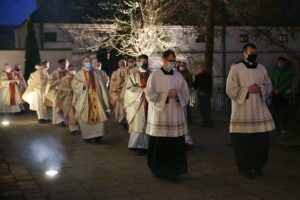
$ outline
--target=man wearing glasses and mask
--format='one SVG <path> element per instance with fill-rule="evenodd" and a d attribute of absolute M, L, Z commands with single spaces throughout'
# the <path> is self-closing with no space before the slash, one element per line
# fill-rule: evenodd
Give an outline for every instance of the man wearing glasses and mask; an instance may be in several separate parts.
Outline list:
<path fill-rule="evenodd" d="M 81 129 L 82 137 L 86 142 L 95 142 L 100 143 L 104 134 L 104 123 L 107 119 L 106 111 L 109 110 L 109 96 L 107 88 L 105 84 L 99 71 L 94 69 L 92 65 L 91 58 L 88 56 L 84 56 L 82 60 L 82 69 L 78 72 L 77 72 L 72 81 L 73 97 L 72 104 L 75 109 L 75 116 L 79 123 Z"/>
<path fill-rule="evenodd" d="M 146 90 L 146 97 L 149 103 L 148 111 L 147 128 L 146 132 L 150 136 L 149 140 L 148 155 L 148 165 L 156 177 L 160 178 L 164 178 L 178 183 L 180 174 L 187 173 L 187 163 L 185 143 L 185 135 L 188 135 L 188 129 L 185 114 L 185 108 L 189 101 L 189 91 L 187 83 L 181 74 L 173 69 L 176 67 L 176 59 L 175 52 L 171 50 L 168 50 L 163 53 L 162 58 L 163 64 L 160 70 L 153 71 L 148 80 Z"/>

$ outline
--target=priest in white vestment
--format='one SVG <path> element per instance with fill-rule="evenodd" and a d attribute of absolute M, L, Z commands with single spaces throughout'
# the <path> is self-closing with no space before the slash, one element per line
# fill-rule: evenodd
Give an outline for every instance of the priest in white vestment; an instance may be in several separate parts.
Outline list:
<path fill-rule="evenodd" d="M 124 108 L 124 99 L 125 91 L 124 89 L 126 80 L 128 75 L 128 71 L 126 67 L 126 61 L 124 60 L 120 60 L 119 63 L 119 68 L 115 71 L 113 73 L 111 77 L 110 85 L 109 90 L 111 98 L 111 104 L 113 105 L 115 116 L 116 121 L 120 124 L 126 124 L 126 114 Z"/>
<path fill-rule="evenodd" d="M 58 67 L 51 73 L 49 78 L 48 81 L 46 90 L 45 97 L 51 101 L 52 103 L 52 112 L 53 110 L 52 119 L 52 124 L 59 125 L 57 126 L 65 127 L 66 125 L 65 120 L 63 116 L 62 110 L 57 106 L 57 92 L 58 86 L 61 80 L 66 74 L 66 70 L 69 64 L 67 59 L 60 59 L 58 62 Z"/>
<path fill-rule="evenodd" d="M 72 105 L 73 95 L 73 90 L 71 84 L 72 81 L 76 73 L 76 69 L 73 65 L 69 65 L 67 70 L 67 74 L 62 78 L 58 86 L 57 99 L 57 104 L 58 108 L 62 111 L 63 114 L 69 129 L 70 133 L 74 135 L 79 135 L 79 129 L 77 121 L 75 118 L 75 109 Z"/>
<path fill-rule="evenodd" d="M 15 75 L 19 81 L 18 89 L 21 96 L 21 98 L 24 93 L 27 87 L 27 84 L 24 78 L 24 76 L 22 72 L 22 68 L 21 65 L 17 64 L 14 67 L 14 71 Z M 21 104 L 20 106 L 22 111 L 26 110 L 25 109 L 25 108 L 24 104 Z M 24 101 L 23 101 L 22 99 L 23 103 L 25 103 Z"/>
<path fill-rule="evenodd" d="M 23 95 L 27 87 L 27 84 L 24 78 L 24 76 L 22 72 L 22 68 L 21 65 L 17 64 L 14 67 L 14 73 L 16 77 L 19 81 L 19 88 L 18 86 L 21 95 Z"/>
<path fill-rule="evenodd" d="M 45 99 L 45 93 L 46 87 L 49 77 L 49 75 L 47 71 L 49 68 L 49 63 L 46 59 L 42 64 L 37 64 L 35 67 L 36 71 L 31 73 L 28 80 L 28 86 L 25 91 L 22 97 L 24 101 L 28 103 L 29 105 L 29 109 L 35 111 L 36 111 L 38 120 L 40 123 L 44 123 L 50 121 L 52 117 L 52 111 L 51 107 L 47 106 L 49 100 Z"/>
<path fill-rule="evenodd" d="M 11 65 L 9 64 L 5 64 L 4 68 L 0 71 L 0 113 L 16 113 L 21 112 L 21 106 L 23 103 L 21 96 L 20 89 L 19 91 L 20 83 L 20 82 L 13 69 Z"/>
<path fill-rule="evenodd" d="M 82 137 L 86 142 L 101 142 L 102 138 L 104 134 L 104 123 L 107 119 L 107 115 L 106 111 L 108 111 L 110 104 L 109 94 L 106 86 L 99 71 L 95 70 L 92 65 L 91 58 L 88 56 L 84 56 L 82 60 L 82 64 L 83 66 L 81 70 L 77 72 L 72 81 L 73 95 L 72 105 L 74 106 L 76 114 L 75 115 L 80 125 Z"/>
<path fill-rule="evenodd" d="M 92 60 L 93 67 L 94 69 L 99 71 L 101 75 L 106 86 L 109 87 L 109 80 L 110 82 L 109 77 L 107 74 L 103 69 L 102 71 L 102 65 L 97 59 L 93 59 L 93 62 Z"/>
<path fill-rule="evenodd" d="M 176 58 L 175 53 L 171 50 L 167 50 L 162 54 L 163 65 L 161 68 L 153 72 L 148 79 L 146 91 L 146 97 L 149 103 L 147 125 L 147 134 L 150 135 L 148 151 L 148 165 L 156 177 L 161 178 L 165 178 L 177 182 L 179 179 L 180 174 L 187 173 L 187 163 L 185 143 L 185 135 L 188 135 L 187 121 L 185 115 L 185 108 L 189 100 L 189 90 L 186 82 L 182 75 L 178 72 L 174 71 Z"/>
<path fill-rule="evenodd" d="M 243 52 L 243 60 L 237 63 L 232 66 L 227 79 L 226 91 L 232 102 L 232 109 L 230 123 L 230 132 L 233 143 L 236 160 L 239 170 L 246 178 L 254 179 L 256 175 L 261 177 L 263 174 L 262 170 L 268 159 L 268 133 L 274 129 L 274 122 L 266 104 L 266 100 L 272 92 L 272 85 L 266 70 L 264 66 L 256 62 L 256 46 L 251 43 L 244 45 Z"/>
<path fill-rule="evenodd" d="M 148 104 L 147 100 L 145 96 L 145 90 L 150 73 L 148 70 L 148 56 L 143 54 L 138 57 L 137 65 L 137 69 L 130 72 L 127 82 L 126 87 L 124 103 L 128 124 L 130 137 L 128 145 L 128 148 L 132 150 L 137 151 L 138 155 L 142 155 L 146 154 L 148 147 L 149 135 L 146 134 L 147 116 L 148 108 Z"/>

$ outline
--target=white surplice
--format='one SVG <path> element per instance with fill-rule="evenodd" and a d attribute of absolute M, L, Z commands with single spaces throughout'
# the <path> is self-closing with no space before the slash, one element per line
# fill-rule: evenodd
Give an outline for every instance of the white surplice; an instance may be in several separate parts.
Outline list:
<path fill-rule="evenodd" d="M 44 104 L 47 100 L 45 98 L 45 92 L 47 83 L 49 76 L 48 72 L 41 67 L 36 67 L 36 71 L 31 73 L 29 78 L 28 81 L 28 86 L 25 91 L 22 97 L 24 101 L 28 103 L 29 105 L 30 110 L 36 111 L 37 113 L 38 119 L 50 120 L 52 117 L 52 109 Z"/>
<path fill-rule="evenodd" d="M 226 91 L 228 95 L 231 99 L 232 104 L 232 108 L 230 124 L 230 133 L 254 133 L 267 132 L 275 129 L 273 120 L 268 108 L 265 102 L 271 93 L 272 89 L 272 85 L 266 70 L 264 66 L 259 63 L 256 68 L 247 68 L 243 62 L 239 62 L 231 67 L 227 80 Z M 248 88 L 253 84 L 257 84 L 260 88 L 261 92 L 257 94 L 248 93 Z"/>
<path fill-rule="evenodd" d="M 188 129 L 185 114 L 185 107 L 189 101 L 189 91 L 188 86 L 184 78 L 179 72 L 175 71 L 171 74 L 167 75 L 162 68 L 153 72 L 150 76 L 148 80 L 146 91 L 146 97 L 149 103 L 148 113 L 147 128 L 147 134 L 158 137 L 178 137 L 188 135 Z M 177 93 L 177 98 L 168 98 L 168 93 L 171 89 L 175 89 Z"/>

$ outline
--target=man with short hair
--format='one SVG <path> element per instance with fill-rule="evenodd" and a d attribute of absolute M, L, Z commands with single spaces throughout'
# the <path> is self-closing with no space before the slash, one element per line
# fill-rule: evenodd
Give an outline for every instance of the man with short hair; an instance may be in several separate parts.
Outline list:
<path fill-rule="evenodd" d="M 75 110 L 71 103 L 73 98 L 73 90 L 71 86 L 71 83 L 76 73 L 76 69 L 73 65 L 69 65 L 67 71 L 66 75 L 62 78 L 58 86 L 57 97 L 57 105 L 59 109 L 61 109 L 68 126 L 70 133 L 74 135 L 79 135 L 79 130 L 78 126 L 77 121 L 75 118 Z"/>
<path fill-rule="evenodd" d="M 276 128 L 280 133 L 285 134 L 286 132 L 287 127 L 289 119 L 289 96 L 290 96 L 293 79 L 293 75 L 291 70 L 288 65 L 288 60 L 284 57 L 279 57 L 277 60 L 276 65 L 273 70 L 271 75 L 271 79 L 273 88 L 272 97 L 272 110 Z"/>
<path fill-rule="evenodd" d="M 243 48 L 243 59 L 231 67 L 227 80 L 226 91 L 232 102 L 232 107 L 230 123 L 230 131 L 234 149 L 237 165 L 240 172 L 247 178 L 254 179 L 256 174 L 258 176 L 263 176 L 263 166 L 267 163 L 269 146 L 268 133 L 275 128 L 272 117 L 265 102 L 271 93 L 272 91 L 272 85 L 265 68 L 263 65 L 256 62 L 257 56 L 256 47 L 253 43 L 248 43 Z"/>
<path fill-rule="evenodd" d="M 108 87 L 109 85 L 109 77 L 103 69 L 102 71 L 102 63 L 96 59 L 94 59 L 92 60 L 93 68 L 96 70 L 98 70 L 103 78 L 103 80 L 106 86 Z"/>
<path fill-rule="evenodd" d="M 185 114 L 185 107 L 189 100 L 189 91 L 188 86 L 182 75 L 178 72 L 174 70 L 176 65 L 176 59 L 175 52 L 171 50 L 168 50 L 163 53 L 162 58 L 163 64 L 161 68 L 151 73 L 147 83 L 146 93 L 146 97 L 149 103 L 148 111 L 147 130 L 147 134 L 151 137 L 149 138 L 148 157 L 148 165 L 156 177 L 161 178 L 165 178 L 178 183 L 180 174 L 187 173 L 187 164 L 185 140 L 185 135 L 188 135 L 188 129 Z"/>
<path fill-rule="evenodd" d="M 7 63 L 7 64 L 4 65 L 4 69 L 0 72 L 0 113 L 16 113 L 21 112 L 21 106 L 20 106 L 23 102 L 21 97 L 22 95 L 20 92 L 19 87 L 21 82 L 20 81 L 14 72 L 14 71 L 11 65 Z"/>
<path fill-rule="evenodd" d="M 30 110 L 36 111 L 39 123 L 44 123 L 50 121 L 52 117 L 52 112 L 51 107 L 47 106 L 49 101 L 45 97 L 45 93 L 47 82 L 49 78 L 49 75 L 47 71 L 49 68 L 49 61 L 45 60 L 40 64 L 37 64 L 35 67 L 36 70 L 30 74 L 28 81 L 28 86 L 25 91 L 22 97 L 24 101 L 28 103 L 29 105 Z"/>
<path fill-rule="evenodd" d="M 148 56 L 143 54 L 137 58 L 137 70 L 133 71 L 129 74 L 127 82 L 126 87 L 124 102 L 124 106 L 128 123 L 129 129 L 130 137 L 128 145 L 128 148 L 135 151 L 140 155 L 146 154 L 148 147 L 148 143 L 149 137 L 146 133 L 147 118 L 148 108 L 148 104 L 147 100 L 145 96 L 145 90 L 148 78 L 150 74 L 148 70 Z"/>
<path fill-rule="evenodd" d="M 212 91 L 212 87 L 213 83 L 211 74 L 208 71 L 203 65 L 198 65 L 196 69 L 197 74 L 194 81 L 193 85 L 196 91 L 197 91 L 197 95 L 200 109 L 202 116 L 202 127 L 212 127 L 212 120 L 211 107 Z"/>
<path fill-rule="evenodd" d="M 124 60 L 120 60 L 118 64 L 119 64 L 119 68 L 115 71 L 113 73 L 111 77 L 111 80 L 109 90 L 111 98 L 111 104 L 113 105 L 115 114 L 115 118 L 118 124 L 123 124 L 125 129 L 126 123 L 126 116 L 124 108 L 124 99 L 125 91 L 123 88 L 125 87 L 126 81 L 128 75 L 128 71 L 126 67 L 126 61 Z"/>
<path fill-rule="evenodd" d="M 109 108 L 109 95 L 105 84 L 99 71 L 94 69 L 92 65 L 92 59 L 88 56 L 84 56 L 82 60 L 82 69 L 76 73 L 71 83 L 73 91 L 73 97 L 72 104 L 75 109 L 76 113 L 76 118 L 78 121 L 81 129 L 82 137 L 86 142 L 93 142 L 100 143 L 104 134 L 104 123 L 107 119 L 107 114 L 106 112 Z"/>
<path fill-rule="evenodd" d="M 66 125 L 65 120 L 64 120 L 62 111 L 57 105 L 57 92 L 58 86 L 62 78 L 66 75 L 66 71 L 69 64 L 67 59 L 60 59 L 58 62 L 58 67 L 51 73 L 49 78 L 48 81 L 46 91 L 44 96 L 52 102 L 53 113 L 52 118 L 52 123 L 61 127 L 65 127 Z"/>

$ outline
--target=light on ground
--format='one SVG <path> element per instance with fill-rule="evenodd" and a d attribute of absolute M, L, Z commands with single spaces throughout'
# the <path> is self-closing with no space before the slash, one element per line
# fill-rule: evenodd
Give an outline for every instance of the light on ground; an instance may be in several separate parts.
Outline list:
<path fill-rule="evenodd" d="M 44 173 L 49 177 L 53 177 L 57 175 L 58 173 L 58 171 L 54 170 L 49 170 Z"/>
<path fill-rule="evenodd" d="M 10 121 L 6 120 L 3 120 L 1 123 L 2 126 L 9 126 L 10 125 Z"/>

